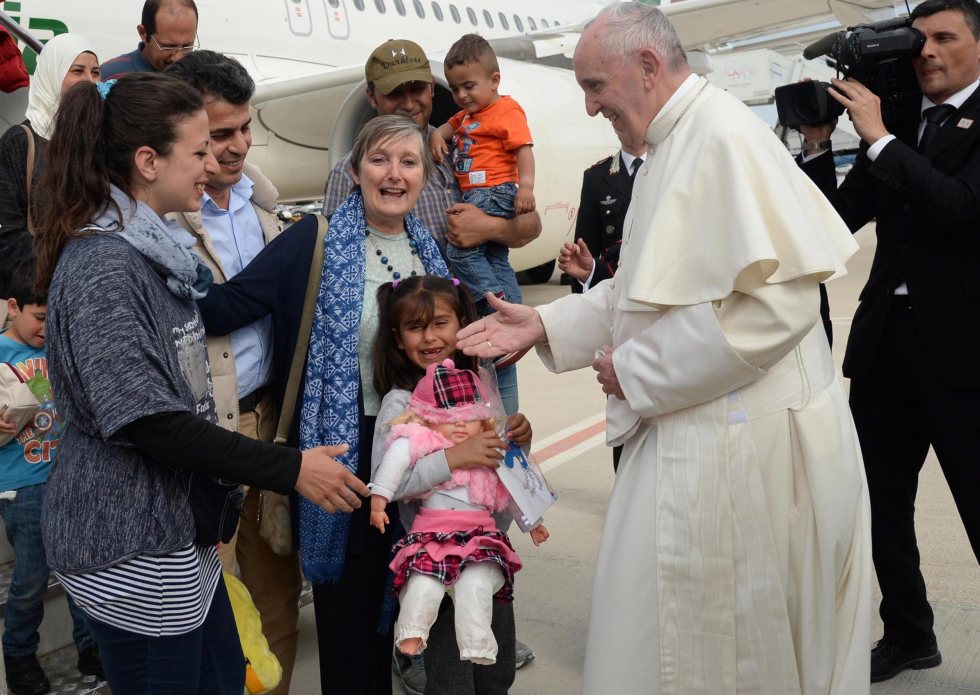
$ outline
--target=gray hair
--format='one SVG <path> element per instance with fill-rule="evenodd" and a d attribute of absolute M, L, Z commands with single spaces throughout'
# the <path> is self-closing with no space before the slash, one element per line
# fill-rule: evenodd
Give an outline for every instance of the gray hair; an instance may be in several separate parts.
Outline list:
<path fill-rule="evenodd" d="M 662 57 L 672 72 L 687 67 L 687 58 L 676 30 L 661 10 L 649 5 L 638 2 L 619 2 L 605 7 L 586 27 L 602 22 L 604 30 L 602 46 L 604 56 L 628 59 L 635 53 L 644 48 L 652 48 Z"/>
<path fill-rule="evenodd" d="M 398 115 L 386 115 L 376 117 L 366 123 L 359 133 L 353 145 L 350 156 L 350 166 L 353 172 L 358 176 L 361 159 L 377 145 L 390 140 L 410 139 L 417 143 L 423 169 L 423 185 L 428 179 L 433 169 L 433 165 L 425 136 L 416 123 L 406 116 Z"/>

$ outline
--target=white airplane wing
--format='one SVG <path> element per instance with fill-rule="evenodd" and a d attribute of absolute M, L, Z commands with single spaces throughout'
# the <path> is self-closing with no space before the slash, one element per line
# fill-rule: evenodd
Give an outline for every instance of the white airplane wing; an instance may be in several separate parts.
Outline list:
<path fill-rule="evenodd" d="M 701 50 L 709 52 L 741 43 L 774 47 L 792 44 L 804 45 L 842 26 L 850 26 L 896 16 L 895 0 L 636 0 L 659 5 L 674 25 L 686 50 Z M 577 25 L 533 32 L 518 36 L 490 40 L 497 54 L 516 60 L 536 62 L 571 69 L 571 58 L 585 22 Z"/>
<path fill-rule="evenodd" d="M 268 79 L 257 83 L 255 94 L 251 103 L 262 125 L 279 137 L 300 146 L 326 150 L 330 143 L 331 126 L 341 105 L 349 94 L 364 78 L 364 65 L 335 68 L 324 68 L 306 75 Z"/>
<path fill-rule="evenodd" d="M 685 50 L 710 50 L 736 42 L 775 34 L 792 29 L 816 28 L 816 35 L 833 31 L 836 25 L 849 26 L 896 16 L 894 0 L 660 0 L 651 0 L 668 16 L 677 30 Z M 530 60 L 569 67 L 575 43 L 585 24 L 528 33 L 520 36 L 495 39 L 491 41 L 498 53 L 517 60 Z"/>
<path fill-rule="evenodd" d="M 661 8 L 677 29 L 685 49 L 708 49 L 731 42 L 835 19 L 845 26 L 874 21 L 879 11 L 889 11 L 894 17 L 895 0 L 676 0 L 663 4 Z"/>

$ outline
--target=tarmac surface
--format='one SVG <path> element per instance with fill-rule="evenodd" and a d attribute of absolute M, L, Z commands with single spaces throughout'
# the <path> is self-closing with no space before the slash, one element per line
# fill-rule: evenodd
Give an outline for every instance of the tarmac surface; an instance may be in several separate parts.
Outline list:
<path fill-rule="evenodd" d="M 536 549 L 527 536 L 515 530 L 511 538 L 525 565 L 516 580 L 517 636 L 533 648 L 537 659 L 517 673 L 512 695 L 573 694 L 580 690 L 593 572 L 608 495 L 614 482 L 610 450 L 604 445 L 604 398 L 590 369 L 563 375 L 550 375 L 532 351 L 518 365 L 522 409 L 533 425 L 535 436 L 534 453 L 560 498 L 545 519 L 552 538 Z M 936 630 L 944 662 L 936 669 L 904 672 L 892 680 L 872 686 L 872 695 L 964 695 L 980 693 L 980 571 L 935 456 L 931 454 L 921 474 L 916 519 L 923 572 L 936 615 Z M 839 367 L 858 294 L 866 279 L 874 248 L 873 229 L 869 227 L 855 235 L 862 248 L 848 264 L 850 275 L 828 284 L 835 335 L 835 358 Z M 301 611 L 301 644 L 291 692 L 305 695 L 319 692 L 314 618 L 311 607 Z M 558 285 L 557 274 L 548 284 L 522 287 L 525 304 L 540 305 L 567 294 L 569 288 Z M 880 638 L 880 620 L 875 622 L 873 640 Z M 396 680 L 395 693 L 403 692 Z"/>

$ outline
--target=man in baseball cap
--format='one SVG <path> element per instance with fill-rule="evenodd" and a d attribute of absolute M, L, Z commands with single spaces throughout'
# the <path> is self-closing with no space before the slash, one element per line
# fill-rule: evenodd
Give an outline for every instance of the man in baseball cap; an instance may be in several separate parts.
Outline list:
<path fill-rule="evenodd" d="M 411 41 L 399 39 L 391 39 L 374 50 L 368 60 L 365 69 L 365 75 L 370 90 L 372 84 L 375 92 L 379 92 L 383 95 L 389 95 L 403 85 L 414 83 L 424 83 L 431 86 L 433 81 L 428 59 L 419 45 Z"/>
<path fill-rule="evenodd" d="M 424 186 L 414 212 L 444 250 L 447 234 L 455 245 L 466 248 L 490 241 L 497 241 L 513 248 L 525 245 L 540 235 L 541 221 L 537 212 L 506 219 L 487 215 L 474 206 L 462 203 L 451 162 L 446 158 L 441 165 L 437 165 Z M 432 114 L 435 85 L 427 56 L 419 45 L 407 39 L 390 39 L 376 48 L 365 63 L 366 97 L 378 115 L 402 115 L 412 119 L 427 136 L 435 129 L 429 123 Z M 347 197 L 354 186 L 348 154 L 334 166 L 326 182 L 323 213 L 329 218 L 333 212 Z M 506 384 L 500 386 L 507 406 Z"/>

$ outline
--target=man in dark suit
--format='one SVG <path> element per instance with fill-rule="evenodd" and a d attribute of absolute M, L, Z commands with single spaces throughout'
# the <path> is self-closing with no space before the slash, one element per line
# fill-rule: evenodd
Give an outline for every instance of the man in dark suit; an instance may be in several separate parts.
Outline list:
<path fill-rule="evenodd" d="M 559 268 L 571 277 L 571 291 L 578 294 L 615 275 L 618 262 L 624 223 L 631 198 L 635 173 L 644 162 L 647 148 L 635 149 L 624 144 L 622 150 L 594 164 L 585 171 L 575 230 L 576 242 L 566 242 L 559 254 Z M 613 447 L 614 471 L 618 469 L 622 446 Z"/>
<path fill-rule="evenodd" d="M 572 277 L 571 289 L 573 293 L 579 293 L 614 275 L 618 262 L 624 222 L 631 198 L 635 171 L 642 165 L 646 155 L 646 149 L 634 150 L 625 146 L 619 152 L 596 163 L 585 171 L 575 230 L 576 243 L 566 243 L 559 256 L 559 267 Z"/>
<path fill-rule="evenodd" d="M 851 380 L 850 401 L 864 456 L 872 508 L 873 557 L 883 597 L 880 609 L 885 634 L 872 651 L 871 681 L 887 680 L 906 668 L 930 668 L 941 662 L 919 559 L 914 527 L 914 505 L 918 476 L 930 445 L 935 449 L 975 553 L 980 560 L 980 280 L 980 30 L 980 7 L 975 0 L 928 0 L 912 11 L 912 26 L 925 35 L 925 46 L 912 63 L 924 97 L 888 130 L 883 123 L 879 99 L 856 80 L 834 81 L 831 94 L 845 106 L 863 143 L 856 164 L 836 192 L 829 141 L 833 126 L 800 127 L 805 137 L 803 169 L 830 195 L 835 207 L 853 231 L 876 218 L 878 247 L 853 323 L 842 369 Z"/>

